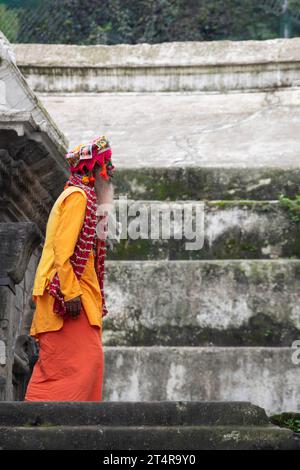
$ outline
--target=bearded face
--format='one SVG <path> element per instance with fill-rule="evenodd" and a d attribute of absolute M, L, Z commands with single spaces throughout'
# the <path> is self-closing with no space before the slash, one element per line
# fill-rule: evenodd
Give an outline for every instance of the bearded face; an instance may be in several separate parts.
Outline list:
<path fill-rule="evenodd" d="M 94 185 L 97 199 L 97 210 L 98 222 L 96 232 L 99 239 L 106 239 L 107 245 L 109 249 L 113 250 L 114 244 L 120 241 L 121 227 L 122 227 L 121 223 L 116 220 L 116 216 L 114 208 L 114 188 L 113 184 L 110 180 L 108 181 L 98 175 L 101 170 L 100 165 L 96 164 L 93 172 L 95 179 Z M 108 222 L 108 229 L 106 232 L 106 225 Z"/>
<path fill-rule="evenodd" d="M 101 170 L 101 166 L 97 163 L 96 162 L 93 172 L 95 178 L 95 182 L 94 184 L 97 200 L 98 205 L 106 204 L 110 205 L 109 204 L 113 205 L 114 195 L 114 187 L 112 182 L 106 180 L 100 176 L 99 177 L 99 173 Z"/>

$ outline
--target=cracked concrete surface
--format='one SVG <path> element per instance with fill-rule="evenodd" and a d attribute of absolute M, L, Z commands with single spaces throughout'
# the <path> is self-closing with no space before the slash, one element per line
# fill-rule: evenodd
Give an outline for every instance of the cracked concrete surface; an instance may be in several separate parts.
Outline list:
<path fill-rule="evenodd" d="M 263 92 L 202 93 L 70 93 L 63 94 L 41 93 L 37 94 L 48 111 L 69 140 L 69 148 L 86 141 L 99 134 L 104 134 L 109 137 L 112 145 L 114 162 L 120 167 L 139 167 L 150 165 L 155 167 L 184 166 L 259 167 L 263 166 L 298 167 L 300 151 L 300 87 L 283 90 Z"/>

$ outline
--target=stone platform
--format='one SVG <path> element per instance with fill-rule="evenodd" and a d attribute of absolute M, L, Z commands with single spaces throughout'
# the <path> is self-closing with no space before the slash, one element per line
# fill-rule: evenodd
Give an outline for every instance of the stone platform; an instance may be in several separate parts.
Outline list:
<path fill-rule="evenodd" d="M 0 418 L 1 450 L 51 450 L 55 449 L 88 450 L 176 450 L 205 450 L 237 449 L 282 450 L 300 450 L 300 438 L 289 430 L 280 428 L 271 424 L 263 409 L 246 402 L 219 402 L 161 401 L 139 402 L 111 402 L 72 403 L 62 402 L 11 403 L 13 402 L 0 403 Z"/>

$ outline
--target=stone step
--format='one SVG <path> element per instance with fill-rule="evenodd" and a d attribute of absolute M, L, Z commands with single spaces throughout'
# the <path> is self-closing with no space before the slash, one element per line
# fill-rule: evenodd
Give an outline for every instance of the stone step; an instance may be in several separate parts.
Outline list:
<path fill-rule="evenodd" d="M 101 93 L 109 91 L 116 93 L 121 92 L 186 92 L 190 91 L 215 92 L 223 92 L 242 90 L 271 90 L 299 85 L 299 38 L 287 39 L 280 38 L 264 41 L 210 41 L 164 42 L 160 44 L 120 44 L 108 46 L 51 44 L 14 44 L 13 49 L 19 67 L 33 89 L 38 91 L 63 92 L 88 92 Z"/>
<path fill-rule="evenodd" d="M 294 214 L 277 201 L 162 201 L 134 200 L 125 198 L 115 200 L 115 216 L 122 224 L 122 231 L 120 243 L 115 245 L 114 250 L 108 252 L 108 259 L 115 260 L 170 259 L 232 259 L 249 258 L 253 259 L 264 258 L 295 257 L 299 256 L 300 238 L 299 226 L 292 218 Z"/>
<path fill-rule="evenodd" d="M 132 168 L 119 167 L 114 176 L 114 183 L 116 187 L 116 196 L 123 195 L 131 199 L 164 200 L 205 200 L 236 200 L 240 199 L 259 200 L 277 200 L 281 193 L 291 197 L 299 193 L 300 167 L 271 166 L 251 167 L 224 167 L 220 165 L 210 166 L 200 166 L 195 163 L 193 166 L 171 166 L 167 167 L 147 166 L 139 166 Z"/>
<path fill-rule="evenodd" d="M 295 434 L 288 430 L 271 425 L 263 409 L 255 406 L 250 403 L 234 402 L 223 403 L 219 402 L 208 403 L 193 401 L 113 402 L 88 403 L 46 402 L 27 403 L 23 402 L 15 403 L 10 402 L 0 403 L 1 450 L 62 449 L 115 450 L 166 449 L 300 449 L 300 440 Z"/>
<path fill-rule="evenodd" d="M 300 439 L 289 430 L 268 426 L 263 427 L 219 426 L 167 426 L 163 427 L 155 426 L 122 427 L 114 426 L 109 427 L 103 426 L 55 426 L 51 427 L 31 428 L 26 427 L 0 428 L 2 450 L 154 450 L 192 450 L 300 450 Z"/>
<path fill-rule="evenodd" d="M 268 415 L 284 412 L 299 412 L 300 375 L 299 370 L 299 354 L 295 356 L 295 349 L 290 348 L 248 347 L 145 347 L 105 346 L 104 350 L 105 354 L 105 366 L 103 396 L 104 401 L 150 401 L 181 400 L 204 401 L 248 401 L 265 409 Z"/>
<path fill-rule="evenodd" d="M 79 425 L 126 426 L 164 426 L 219 425 L 262 425 L 266 426 L 271 423 L 263 409 L 248 402 L 214 402 L 192 401 L 149 401 L 145 402 L 123 401 L 103 401 L 96 402 L 0 402 L 0 426 L 50 426 L 64 425 L 75 426 Z"/>
<path fill-rule="evenodd" d="M 124 191 L 128 185 L 135 193 L 147 192 L 151 195 L 141 198 L 164 199 L 164 194 L 170 194 L 174 200 L 177 193 L 193 192 L 191 199 L 206 197 L 213 199 L 227 199 L 226 192 L 233 198 L 250 196 L 260 200 L 260 192 L 268 199 L 268 191 L 277 192 L 278 187 L 272 185 L 282 169 L 299 171 L 299 122 L 300 86 L 286 89 L 243 93 L 188 93 L 184 91 L 176 93 L 165 92 L 153 93 L 80 93 L 38 92 L 38 97 L 69 141 L 70 149 L 81 142 L 99 134 L 99 115 L 93 111 L 97 109 L 106 114 L 101 132 L 108 135 L 113 151 L 113 161 L 116 166 L 115 179 L 122 184 Z M 117 175 L 122 168 L 132 170 L 123 181 Z M 279 178 L 280 188 L 290 188 L 287 180 Z M 226 190 L 225 194 L 210 196 L 211 192 L 219 192 L 222 188 Z M 39 167 L 39 175 L 45 175 L 44 169 Z M 138 171 L 144 172 L 147 177 L 144 182 L 143 174 Z M 291 175 L 294 181 L 298 176 Z M 242 184 L 239 190 L 239 178 Z M 82 70 L 81 62 L 78 69 Z M 254 172 L 249 173 L 251 167 Z"/>
<path fill-rule="evenodd" d="M 299 281 L 300 277 L 300 260 L 255 260 L 163 261 L 106 261 L 106 295 L 109 314 L 104 320 L 103 339 L 106 345 L 150 346 L 155 345 L 182 346 L 218 345 L 223 346 L 289 346 L 300 337 L 299 303 L 300 299 Z"/>

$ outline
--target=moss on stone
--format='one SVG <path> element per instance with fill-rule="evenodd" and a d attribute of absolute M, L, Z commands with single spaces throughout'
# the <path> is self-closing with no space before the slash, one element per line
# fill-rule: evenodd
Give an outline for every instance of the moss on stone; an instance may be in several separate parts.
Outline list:
<path fill-rule="evenodd" d="M 249 205 L 243 207 L 246 212 L 243 217 L 247 217 L 248 210 L 255 215 L 253 228 L 245 230 L 233 224 L 223 228 L 211 243 L 209 236 L 205 237 L 203 246 L 197 250 L 186 250 L 186 242 L 190 241 L 184 238 L 177 240 L 172 237 L 168 240 L 161 239 L 157 240 L 151 239 L 151 232 L 149 238 L 132 240 L 131 238 L 122 239 L 120 243 L 116 244 L 112 252 L 108 251 L 108 259 L 119 260 L 184 259 L 198 260 L 203 259 L 269 259 L 281 257 L 286 258 L 294 257 L 298 259 L 300 252 L 300 231 L 297 226 L 288 220 L 283 209 L 277 205 L 266 202 L 249 201 Z M 238 201 L 222 201 L 219 203 L 211 202 L 207 205 L 208 211 L 229 210 L 240 205 Z M 270 211 L 273 213 L 262 220 L 263 226 L 255 224 L 261 211 L 266 212 Z M 268 220 L 272 225 L 272 230 L 268 230 Z M 273 221 L 279 220 L 277 224 Z M 263 227 L 263 234 L 260 232 Z"/>
<path fill-rule="evenodd" d="M 21 427 L 40 428 L 46 428 L 55 427 L 56 425 L 52 423 L 44 422 L 42 422 L 38 420 L 36 422 L 32 422 L 21 425 Z"/>
<path fill-rule="evenodd" d="M 293 431 L 293 432 L 300 433 L 300 413 L 294 413 L 284 412 L 284 413 L 273 415 L 270 416 L 270 421 L 274 424 L 281 427 L 287 428 Z"/>
<path fill-rule="evenodd" d="M 298 191 L 300 179 L 300 169 L 260 168 L 247 168 L 247 172 L 242 168 L 188 167 L 183 168 L 171 167 L 138 167 L 136 168 L 119 168 L 114 177 L 114 181 L 116 189 L 116 194 L 121 194 L 133 199 L 164 200 L 243 200 L 242 204 L 247 204 L 249 200 L 277 200 L 283 192 L 289 198 Z M 271 181 L 267 184 L 260 183 L 264 181 Z"/>
<path fill-rule="evenodd" d="M 207 201 L 207 205 L 211 206 L 222 207 L 222 208 L 227 207 L 231 208 L 237 206 L 251 206 L 259 208 L 259 207 L 268 208 L 271 206 L 269 201 L 261 201 L 248 199 L 244 199 L 232 200 L 229 199 L 227 200 Z"/>
<path fill-rule="evenodd" d="M 199 346 L 203 347 L 210 346 L 235 347 L 252 347 L 256 346 L 265 347 L 289 346 L 293 341 L 299 337 L 299 331 L 287 322 L 283 325 L 282 323 L 273 321 L 272 318 L 265 314 L 258 314 L 251 318 L 248 323 L 238 328 L 228 327 L 224 330 L 215 328 L 206 327 L 202 328 L 196 325 L 178 325 L 164 324 L 160 326 L 150 328 L 142 325 L 137 315 L 133 311 L 131 321 L 131 329 L 127 328 L 125 333 L 117 321 L 112 320 L 106 324 L 105 333 L 103 340 L 104 345 L 109 346 L 153 346 L 159 343 L 161 346 L 191 346 L 195 347 Z"/>
<path fill-rule="evenodd" d="M 287 196 L 281 195 L 279 199 L 279 202 L 281 206 L 285 209 L 291 221 L 295 223 L 300 223 L 300 195 L 295 194 L 293 199 L 288 198 Z"/>

